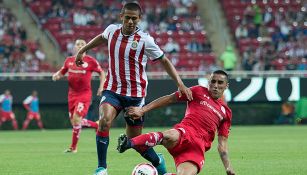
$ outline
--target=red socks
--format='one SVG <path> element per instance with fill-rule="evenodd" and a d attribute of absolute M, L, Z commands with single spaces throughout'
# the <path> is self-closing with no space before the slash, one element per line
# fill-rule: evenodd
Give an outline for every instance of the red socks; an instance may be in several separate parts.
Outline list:
<path fill-rule="evenodd" d="M 139 146 L 143 146 L 152 147 L 156 145 L 161 143 L 163 138 L 163 136 L 162 132 L 150 132 L 152 133 L 143 134 L 136 137 L 130 139 L 132 143 L 132 146 L 136 148 Z"/>
<path fill-rule="evenodd" d="M 28 118 L 27 117 L 25 121 L 24 121 L 22 129 L 24 130 L 27 129 L 28 126 L 30 121 L 32 120 Z"/>
<path fill-rule="evenodd" d="M 84 126 L 87 127 L 93 128 L 97 129 L 98 127 L 98 123 L 94 122 L 90 120 L 84 119 L 83 118 L 81 124 L 83 128 Z"/>
<path fill-rule="evenodd" d="M 82 126 L 81 128 L 81 125 L 75 125 L 74 127 L 73 125 L 72 136 L 72 141 L 71 148 L 74 150 L 76 150 L 78 141 L 80 136 Z"/>
<path fill-rule="evenodd" d="M 16 119 L 14 119 L 16 118 L 12 119 L 12 125 L 14 129 L 14 130 L 18 130 L 18 127 Z"/>

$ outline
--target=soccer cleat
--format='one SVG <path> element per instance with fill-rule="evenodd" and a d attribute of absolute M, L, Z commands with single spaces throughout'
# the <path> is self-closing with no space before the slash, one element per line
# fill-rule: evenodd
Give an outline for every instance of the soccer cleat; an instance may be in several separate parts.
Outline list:
<path fill-rule="evenodd" d="M 77 149 L 76 149 L 69 148 L 65 150 L 64 153 L 77 153 Z"/>
<path fill-rule="evenodd" d="M 118 142 L 117 149 L 119 153 L 123 153 L 124 152 L 128 149 L 129 149 L 128 144 L 128 139 L 127 135 L 123 134 L 121 134 L 118 138 Z"/>
<path fill-rule="evenodd" d="M 95 171 L 94 175 L 107 175 L 108 173 L 107 174 L 107 169 L 106 169 L 103 167 L 98 167 Z"/>
<path fill-rule="evenodd" d="M 161 153 L 157 153 L 157 154 L 160 159 L 160 164 L 159 165 L 155 167 L 157 169 L 158 173 L 158 175 L 163 175 L 167 173 L 165 161 L 163 155 Z"/>

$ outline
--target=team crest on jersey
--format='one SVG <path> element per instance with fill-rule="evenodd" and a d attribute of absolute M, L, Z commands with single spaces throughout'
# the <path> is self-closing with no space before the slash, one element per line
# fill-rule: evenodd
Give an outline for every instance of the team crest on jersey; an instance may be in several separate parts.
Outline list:
<path fill-rule="evenodd" d="M 138 42 L 135 40 L 134 40 L 131 45 L 131 48 L 134 50 L 136 50 L 138 46 Z"/>
<path fill-rule="evenodd" d="M 88 67 L 88 63 L 87 62 L 83 62 L 82 66 L 83 68 L 87 68 Z"/>

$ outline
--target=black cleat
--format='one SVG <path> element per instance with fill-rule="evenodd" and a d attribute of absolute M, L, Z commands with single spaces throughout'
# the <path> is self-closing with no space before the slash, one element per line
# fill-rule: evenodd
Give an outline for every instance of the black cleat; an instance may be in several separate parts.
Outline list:
<path fill-rule="evenodd" d="M 118 138 L 118 142 L 117 149 L 119 153 L 123 153 L 124 152 L 131 147 L 128 146 L 128 138 L 126 134 L 121 134 Z"/>

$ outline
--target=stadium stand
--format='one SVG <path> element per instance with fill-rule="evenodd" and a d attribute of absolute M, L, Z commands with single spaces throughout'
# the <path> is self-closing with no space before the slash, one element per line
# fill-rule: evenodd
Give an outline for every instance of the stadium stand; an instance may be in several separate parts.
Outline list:
<path fill-rule="evenodd" d="M 139 0 L 144 10 L 143 19 L 140 23 L 140 27 L 151 34 L 162 49 L 172 37 L 179 46 L 179 51 L 175 53 L 167 53 L 167 55 L 175 65 L 179 71 L 198 71 L 201 60 L 205 60 L 206 63 L 215 65 L 215 56 L 212 52 L 210 43 L 207 38 L 206 33 L 199 17 L 196 3 L 192 0 L 178 1 L 180 0 L 168 1 L 161 0 L 153 1 Z M 111 0 L 99 1 L 89 0 L 85 1 L 81 0 L 56 1 L 48 0 L 24 0 L 24 5 L 32 10 L 37 16 L 43 28 L 49 31 L 58 43 L 62 51 L 67 55 L 71 54 L 70 50 L 72 46 L 72 42 L 77 38 L 82 38 L 88 41 L 95 36 L 103 31 L 109 24 L 119 22 L 118 17 L 112 14 L 120 11 L 122 4 L 122 0 Z M 92 54 L 99 60 L 103 67 L 107 67 L 107 47 L 96 48 Z M 149 71 L 161 71 L 158 64 L 154 63 L 148 67 Z"/>
<path fill-rule="evenodd" d="M 28 39 L 26 29 L 21 24 L 13 13 L 0 2 L 0 66 L 0 72 L 4 73 L 25 72 L 49 72 L 54 69 L 46 62 L 45 57 L 45 52 L 41 49 L 39 41 L 33 41 Z"/>
<path fill-rule="evenodd" d="M 242 57 L 242 66 L 243 70 L 307 70 L 306 64 L 307 49 L 306 44 L 307 38 L 307 31 L 306 14 L 307 2 L 302 0 L 221 0 L 222 6 L 229 25 L 233 33 L 240 53 Z"/>

